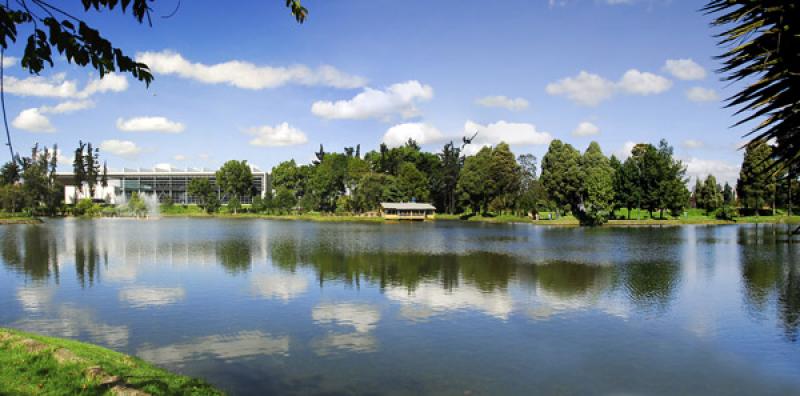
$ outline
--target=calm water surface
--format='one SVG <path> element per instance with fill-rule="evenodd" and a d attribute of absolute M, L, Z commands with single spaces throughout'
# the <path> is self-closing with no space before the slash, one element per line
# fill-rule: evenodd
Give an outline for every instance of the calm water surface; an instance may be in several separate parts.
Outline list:
<path fill-rule="evenodd" d="M 446 222 L 403 224 L 338 224 L 252 220 L 166 219 L 151 221 L 66 219 L 36 225 L 0 226 L 0 325 L 97 343 L 185 374 L 202 377 L 234 394 L 649 394 L 800 394 L 800 241 L 791 244 L 783 235 L 786 226 L 744 226 L 584 229 Z"/>

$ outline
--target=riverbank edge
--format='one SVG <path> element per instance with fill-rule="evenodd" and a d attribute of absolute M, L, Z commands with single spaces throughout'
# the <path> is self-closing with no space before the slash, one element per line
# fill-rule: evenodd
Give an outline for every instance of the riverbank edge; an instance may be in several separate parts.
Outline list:
<path fill-rule="evenodd" d="M 26 224 L 40 224 L 44 222 L 40 218 L 28 217 L 12 217 L 10 218 L 0 218 L 0 225 Z"/>
<path fill-rule="evenodd" d="M 224 393 L 202 380 L 173 373 L 157 367 L 138 358 L 95 345 L 73 340 L 44 336 L 11 328 L 0 327 L 0 374 L 0 394 L 32 395 L 37 394 L 120 394 L 141 396 L 182 394 L 195 395 L 224 395 Z"/>
<path fill-rule="evenodd" d="M 619 227 L 644 226 L 716 225 L 749 224 L 800 224 L 800 216 L 763 216 L 761 217 L 742 217 L 733 221 L 703 218 L 660 220 L 651 219 L 643 220 L 610 220 L 602 226 Z M 381 217 L 322 215 L 277 215 L 250 213 L 233 214 L 221 213 L 214 214 L 186 213 L 175 214 L 165 213 L 161 217 L 174 218 L 211 218 L 234 219 L 243 218 L 294 221 L 338 222 L 384 223 L 397 222 L 393 220 L 386 220 Z M 533 220 L 522 217 L 501 216 L 493 217 L 472 216 L 467 219 L 463 219 L 458 215 L 437 214 L 433 221 L 462 221 L 503 224 L 526 224 L 555 227 L 565 227 L 580 226 L 576 218 L 564 218 L 553 220 Z"/>

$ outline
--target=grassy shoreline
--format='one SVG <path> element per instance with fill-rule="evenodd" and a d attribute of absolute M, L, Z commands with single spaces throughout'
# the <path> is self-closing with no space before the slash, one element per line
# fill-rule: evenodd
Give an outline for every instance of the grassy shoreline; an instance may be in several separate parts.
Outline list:
<path fill-rule="evenodd" d="M 176 394 L 197 395 L 222 395 L 223 393 L 201 380 L 171 373 L 136 358 L 97 346 L 72 340 L 41 336 L 12 329 L 0 327 L 0 394 L 18 395 L 59 394 L 87 394 L 172 395 Z"/>
<path fill-rule="evenodd" d="M 4 212 L 0 212 L 0 225 L 13 224 L 37 224 L 42 223 L 42 220 L 36 217 L 32 216 L 28 213 L 21 212 L 13 213 Z"/>
<path fill-rule="evenodd" d="M 388 222 L 380 217 L 374 217 L 313 213 L 300 214 L 228 213 L 224 212 L 212 214 L 208 214 L 198 209 L 177 207 L 177 210 L 162 211 L 161 216 L 166 217 L 205 218 L 221 218 L 228 219 L 243 218 L 294 221 L 337 222 L 358 222 L 379 223 Z M 649 218 L 611 220 L 603 226 L 665 226 L 688 225 L 718 225 L 741 224 L 800 224 L 800 216 L 788 216 L 784 215 L 739 217 L 732 221 L 716 219 L 712 217 L 691 212 L 688 216 L 668 219 L 655 219 Z M 462 221 L 492 223 L 519 223 L 546 226 L 579 226 L 578 220 L 572 216 L 563 216 L 549 220 L 534 220 L 527 217 L 509 215 L 483 216 L 478 215 L 467 217 L 460 215 L 437 214 L 434 220 L 443 221 Z"/>

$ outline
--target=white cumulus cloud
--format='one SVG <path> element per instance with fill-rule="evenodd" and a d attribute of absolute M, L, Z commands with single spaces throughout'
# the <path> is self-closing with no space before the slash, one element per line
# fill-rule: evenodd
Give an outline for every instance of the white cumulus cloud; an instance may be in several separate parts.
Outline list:
<path fill-rule="evenodd" d="M 357 88 L 365 85 L 367 80 L 362 77 L 348 74 L 340 71 L 332 66 L 324 65 L 314 69 L 304 65 L 294 65 L 285 67 L 260 66 L 247 62 L 235 60 L 210 65 L 191 62 L 178 53 L 166 50 L 158 52 L 147 52 L 137 53 L 136 61 L 146 63 L 155 74 L 173 74 L 183 78 L 191 79 L 209 84 L 226 84 L 240 88 L 256 90 L 279 87 L 288 84 L 296 84 L 310 86 L 325 86 L 337 88 Z"/>
<path fill-rule="evenodd" d="M 595 106 L 608 99 L 613 95 L 615 88 L 615 84 L 611 81 L 605 79 L 598 75 L 582 71 L 577 76 L 564 78 L 557 82 L 548 84 L 546 88 L 546 92 L 551 95 L 563 96 L 579 104 L 587 106 Z"/>
<path fill-rule="evenodd" d="M 701 66 L 691 59 L 671 59 L 666 61 L 664 69 L 677 79 L 684 80 L 700 80 L 706 78 L 706 70 Z"/>
<path fill-rule="evenodd" d="M 132 141 L 112 139 L 103 141 L 100 145 L 100 149 L 105 152 L 108 152 L 115 155 L 123 157 L 134 157 L 139 154 L 142 150 Z"/>
<path fill-rule="evenodd" d="M 66 81 L 64 73 L 58 73 L 49 77 L 33 76 L 23 79 L 19 79 L 9 75 L 5 77 L 4 88 L 6 93 L 22 96 L 31 96 L 46 97 L 65 98 L 77 96 L 78 91 L 76 81 Z"/>
<path fill-rule="evenodd" d="M 178 154 L 173 157 L 173 159 L 176 161 L 183 161 L 187 160 L 187 156 L 182 154 Z"/>
<path fill-rule="evenodd" d="M 628 158 L 631 154 L 633 149 L 638 143 L 631 141 L 626 141 L 620 149 L 614 152 L 617 158 L 623 161 Z"/>
<path fill-rule="evenodd" d="M 306 134 L 301 130 L 291 126 L 286 121 L 273 127 L 267 125 L 250 128 L 247 132 L 255 137 L 248 143 L 253 146 L 270 147 L 278 147 L 305 144 L 308 140 Z"/>
<path fill-rule="evenodd" d="M 351 99 L 333 102 L 329 101 L 318 101 L 312 104 L 312 113 L 320 117 L 330 119 L 366 119 L 370 118 L 387 119 L 393 115 L 400 114 L 404 119 L 416 116 L 419 112 L 416 106 L 417 102 L 430 100 L 433 96 L 433 87 L 425 85 L 415 80 L 394 84 L 381 91 L 368 87 Z"/>
<path fill-rule="evenodd" d="M 688 139 L 683 141 L 683 147 L 687 149 L 697 149 L 702 148 L 706 145 L 703 141 L 694 139 Z"/>
<path fill-rule="evenodd" d="M 502 95 L 500 96 L 489 96 L 478 99 L 476 102 L 478 104 L 485 107 L 498 107 L 505 108 L 509 110 L 516 111 L 526 109 L 529 105 L 528 101 L 523 98 L 510 98 Z"/>
<path fill-rule="evenodd" d="M 46 114 L 63 114 L 85 109 L 90 108 L 94 106 L 94 102 L 87 100 L 82 100 L 78 101 L 67 101 L 59 103 L 54 106 L 42 106 L 38 108 L 31 108 L 23 110 L 12 122 L 12 126 L 16 128 L 32 132 L 55 132 L 56 128 L 52 124 Z"/>
<path fill-rule="evenodd" d="M 599 134 L 600 132 L 599 128 L 591 122 L 581 122 L 577 127 L 572 133 L 573 136 L 579 136 L 581 137 L 586 136 L 590 136 Z"/>
<path fill-rule="evenodd" d="M 694 102 L 711 102 L 718 101 L 719 97 L 717 93 L 712 89 L 705 88 L 701 87 L 692 87 L 685 93 L 688 99 Z"/>
<path fill-rule="evenodd" d="M 66 74 L 62 73 L 58 73 L 49 77 L 33 76 L 21 79 L 10 76 L 5 77 L 5 89 L 8 93 L 20 96 L 31 96 L 57 98 L 71 98 L 86 99 L 97 93 L 112 92 L 120 92 L 127 89 L 128 85 L 126 76 L 113 73 L 106 74 L 102 79 L 93 79 L 81 90 L 78 89 L 78 84 L 73 80 L 66 80 Z"/>
<path fill-rule="evenodd" d="M 185 129 L 185 125 L 179 122 L 172 121 L 164 117 L 158 116 L 145 116 L 143 117 L 136 117 L 128 119 L 118 118 L 116 124 L 117 128 L 122 131 L 131 132 L 149 132 L 172 133 L 180 133 Z"/>
<path fill-rule="evenodd" d="M 91 108 L 95 105 L 93 101 L 89 100 L 80 100 L 76 101 L 67 101 L 59 103 L 54 106 L 43 106 L 39 108 L 40 113 L 61 114 L 71 113 L 77 111 Z"/>
<path fill-rule="evenodd" d="M 720 185 L 726 182 L 734 186 L 739 174 L 740 168 L 736 165 L 730 164 L 724 161 L 718 160 L 708 160 L 693 157 L 683 161 L 687 168 L 687 176 L 694 180 L 698 177 L 702 179 L 706 178 L 709 174 L 714 175 Z"/>
<path fill-rule="evenodd" d="M 551 95 L 564 97 L 580 105 L 587 106 L 596 106 L 609 99 L 619 92 L 632 95 L 650 95 L 662 93 L 671 88 L 672 82 L 667 78 L 648 72 L 642 72 L 636 69 L 630 69 L 616 82 L 604 78 L 596 74 L 582 71 L 576 76 L 564 78 L 546 86 L 546 92 Z"/>
<path fill-rule="evenodd" d="M 383 143 L 390 147 L 399 147 L 406 143 L 409 139 L 413 139 L 419 144 L 425 144 L 439 142 L 444 139 L 444 135 L 436 128 L 428 124 L 422 123 L 404 123 L 393 126 L 387 130 L 383 137 Z"/>
<path fill-rule="evenodd" d="M 553 137 L 547 132 L 538 131 L 535 125 L 527 123 L 512 123 L 501 120 L 497 122 L 486 125 L 482 125 L 471 121 L 465 121 L 464 134 L 470 136 L 476 132 L 479 132 L 471 145 L 466 147 L 474 146 L 478 148 L 483 145 L 495 145 L 501 142 L 504 142 L 510 145 L 542 145 L 549 144 Z"/>
<path fill-rule="evenodd" d="M 19 61 L 19 59 L 15 57 L 9 56 L 5 56 L 3 60 L 2 67 L 7 68 L 9 68 L 17 65 Z"/>
<path fill-rule="evenodd" d="M 100 79 L 94 79 L 90 81 L 82 91 L 76 95 L 80 98 L 87 98 L 97 93 L 114 92 L 121 92 L 127 90 L 128 86 L 127 76 L 118 74 L 112 72 L 105 75 Z"/>
<path fill-rule="evenodd" d="M 119 299 L 134 308 L 144 308 L 154 306 L 172 305 L 184 299 L 186 294 L 184 289 L 179 287 L 175 288 L 136 287 L 124 289 L 119 292 Z"/>
<path fill-rule="evenodd" d="M 672 86 L 672 82 L 668 79 L 648 72 L 641 72 L 635 69 L 631 69 L 624 74 L 618 85 L 621 90 L 627 93 L 639 95 L 647 95 L 658 94 L 666 91 Z"/>
<path fill-rule="evenodd" d="M 47 117 L 42 114 L 38 108 L 28 108 L 19 113 L 12 122 L 12 126 L 16 128 L 32 132 L 55 132 L 55 128 Z"/>

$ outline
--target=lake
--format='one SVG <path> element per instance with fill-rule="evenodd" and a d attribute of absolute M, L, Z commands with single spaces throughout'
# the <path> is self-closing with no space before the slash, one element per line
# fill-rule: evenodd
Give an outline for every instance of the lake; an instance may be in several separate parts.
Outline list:
<path fill-rule="evenodd" d="M 151 221 L 58 219 L 39 225 L 0 226 L 0 326 L 83 340 L 134 355 L 180 373 L 200 377 L 233 394 L 431 394 L 440 395 L 559 394 L 800 394 L 800 241 L 787 241 L 785 225 L 759 225 L 583 228 L 477 224 L 447 221 L 394 224 L 327 223 L 249 219 L 164 219 Z"/>

